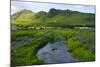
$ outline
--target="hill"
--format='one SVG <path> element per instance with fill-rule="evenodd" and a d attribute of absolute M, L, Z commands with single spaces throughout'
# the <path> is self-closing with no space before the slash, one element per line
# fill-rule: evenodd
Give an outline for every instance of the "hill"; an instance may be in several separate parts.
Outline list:
<path fill-rule="evenodd" d="M 50 26 L 54 25 L 52 26 L 67 25 L 94 25 L 95 23 L 95 14 L 89 13 L 84 13 L 76 11 L 67 10 L 63 10 L 51 8 L 49 11 L 50 12 L 46 12 L 42 11 L 36 13 L 29 10 L 27 10 L 25 9 L 16 13 L 11 16 L 11 22 L 12 20 L 11 24 L 16 25 L 21 25 L 19 24 L 24 25 L 31 25 L 35 26 L 39 25 Z"/>

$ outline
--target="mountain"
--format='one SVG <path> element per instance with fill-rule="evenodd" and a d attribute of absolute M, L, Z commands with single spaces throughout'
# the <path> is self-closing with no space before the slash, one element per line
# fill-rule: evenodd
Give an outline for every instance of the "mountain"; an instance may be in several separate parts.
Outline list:
<path fill-rule="evenodd" d="M 23 9 L 25 10 L 23 10 L 12 15 L 11 18 L 12 23 L 17 24 L 27 24 L 32 23 L 34 15 L 34 12 L 33 12 L 29 10 Z"/>
<path fill-rule="evenodd" d="M 95 14 L 89 13 L 84 13 L 76 11 L 68 10 L 63 10 L 51 8 L 49 11 L 50 12 L 46 12 L 42 11 L 36 13 L 29 10 L 27 10 L 25 9 L 16 13 L 11 16 L 11 24 L 18 25 L 18 24 L 27 25 L 46 25 L 44 26 L 56 25 L 57 27 L 58 24 L 67 25 L 94 25 L 95 23 Z"/>

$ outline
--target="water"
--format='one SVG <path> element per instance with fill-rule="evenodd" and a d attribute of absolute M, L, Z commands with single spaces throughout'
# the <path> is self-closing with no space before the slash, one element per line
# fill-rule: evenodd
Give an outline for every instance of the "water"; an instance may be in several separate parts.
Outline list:
<path fill-rule="evenodd" d="M 85 29 L 92 30 L 93 29 L 94 30 L 96 28 L 92 27 L 74 27 L 74 29 Z"/>
<path fill-rule="evenodd" d="M 11 26 L 11 30 L 19 30 L 30 29 L 30 30 L 33 29 L 40 30 L 41 29 L 45 29 L 43 30 L 48 29 L 65 29 L 62 27 L 31 27 L 33 26 L 27 27 L 21 27 L 15 26 Z M 96 28 L 92 27 L 79 27 L 75 26 L 77 27 L 73 27 L 73 29 L 84 29 L 93 30 Z M 72 29 L 71 27 L 65 27 L 68 28 Z"/>
<path fill-rule="evenodd" d="M 43 60 L 44 62 L 44 64 L 48 64 L 57 63 L 70 63 L 78 61 L 77 60 L 71 56 L 72 55 L 68 52 L 68 48 L 66 46 L 66 42 L 62 40 L 60 40 L 54 43 L 49 43 L 44 47 L 42 48 L 38 51 L 37 56 L 38 58 Z"/>

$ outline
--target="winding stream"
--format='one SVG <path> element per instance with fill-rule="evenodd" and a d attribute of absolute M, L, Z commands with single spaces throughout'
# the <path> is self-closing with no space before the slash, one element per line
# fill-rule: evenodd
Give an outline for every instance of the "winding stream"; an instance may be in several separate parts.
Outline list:
<path fill-rule="evenodd" d="M 73 58 L 69 52 L 68 53 L 68 48 L 66 46 L 66 42 L 64 38 L 62 37 L 57 37 L 55 42 L 53 43 L 49 43 L 38 51 L 37 54 L 37 56 L 40 60 L 41 58 L 44 62 L 44 64 L 48 64 L 57 63 L 68 63 L 77 62 L 77 59 Z"/>

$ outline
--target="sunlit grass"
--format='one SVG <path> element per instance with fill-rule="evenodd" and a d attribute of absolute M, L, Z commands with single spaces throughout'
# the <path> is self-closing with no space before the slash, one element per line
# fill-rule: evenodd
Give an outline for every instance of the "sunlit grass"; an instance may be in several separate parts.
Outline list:
<path fill-rule="evenodd" d="M 95 39 L 94 34 L 95 36 L 94 30 L 87 30 L 71 29 L 65 29 L 57 30 L 54 29 L 50 30 L 19 30 L 11 31 L 11 35 L 13 40 L 12 41 L 12 42 L 16 40 L 16 39 L 21 37 L 24 36 L 30 36 L 28 37 L 32 36 L 36 38 L 33 42 L 18 48 L 14 49 L 11 54 L 12 54 L 12 65 L 24 65 L 39 64 L 43 64 L 43 60 L 41 59 L 40 61 L 36 56 L 36 54 L 38 50 L 44 46 L 49 42 L 54 42 L 54 38 L 58 35 L 59 35 L 65 38 L 66 40 L 66 44 L 67 42 L 66 46 L 69 50 L 69 51 L 74 58 L 78 59 L 78 61 L 94 61 L 95 59 L 95 48 L 94 48 L 95 46 L 94 37 Z"/>

